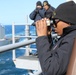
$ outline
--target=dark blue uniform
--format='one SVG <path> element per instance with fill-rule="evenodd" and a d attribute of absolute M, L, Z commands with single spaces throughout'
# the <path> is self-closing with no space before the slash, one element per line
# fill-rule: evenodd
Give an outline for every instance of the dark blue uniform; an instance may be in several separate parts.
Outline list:
<path fill-rule="evenodd" d="M 48 10 L 45 10 L 45 15 L 43 15 L 47 18 L 51 19 L 53 11 L 56 9 L 50 5 Z"/>
<path fill-rule="evenodd" d="M 33 19 L 35 23 L 36 21 L 41 19 L 45 17 L 44 16 L 45 11 L 42 7 L 41 9 L 35 9 L 29 16 L 32 21 Z"/>
<path fill-rule="evenodd" d="M 46 17 L 47 18 L 51 19 L 52 15 L 53 12 L 55 8 L 51 6 L 50 6 L 48 10 L 43 9 L 45 8 L 38 9 L 36 8 L 29 16 L 32 21 L 33 19 L 35 23 L 37 20 L 41 20 L 41 19 Z"/>
<path fill-rule="evenodd" d="M 75 26 L 71 25 L 73 26 L 68 27 L 63 30 L 63 34 L 59 40 L 53 48 L 52 46 L 48 41 L 48 37 L 46 36 L 42 36 L 37 38 L 36 41 L 36 42 L 38 53 L 39 58 L 41 66 L 43 73 L 43 75 L 66 75 L 67 68 L 69 61 L 72 50 L 73 45 L 74 41 L 74 39 L 76 36 L 76 26 L 74 25 Z"/>

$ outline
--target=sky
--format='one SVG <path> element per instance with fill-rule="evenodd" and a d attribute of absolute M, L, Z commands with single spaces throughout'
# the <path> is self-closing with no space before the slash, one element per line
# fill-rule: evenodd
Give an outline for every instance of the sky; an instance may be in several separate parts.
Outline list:
<path fill-rule="evenodd" d="M 29 18 L 29 14 L 35 9 L 36 5 L 36 2 L 39 0 L 0 0 L 0 23 L 4 25 L 10 25 L 14 22 L 20 24 L 25 24 L 27 22 L 26 18 L 28 15 L 28 22 L 30 23 L 34 22 Z M 56 8 L 58 5 L 66 1 L 67 0 L 47 0 L 49 3 L 50 4 L 54 7 Z M 45 0 L 40 0 L 42 2 Z"/>

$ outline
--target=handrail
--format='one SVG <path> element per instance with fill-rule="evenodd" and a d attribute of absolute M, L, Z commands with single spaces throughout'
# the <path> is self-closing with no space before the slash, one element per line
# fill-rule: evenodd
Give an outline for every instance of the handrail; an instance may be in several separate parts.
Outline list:
<path fill-rule="evenodd" d="M 33 40 L 27 40 L 16 43 L 3 46 L 0 47 L 0 53 L 12 50 L 18 48 L 22 47 L 23 46 L 27 46 L 27 45 L 35 43 L 35 42 L 34 38 Z"/>

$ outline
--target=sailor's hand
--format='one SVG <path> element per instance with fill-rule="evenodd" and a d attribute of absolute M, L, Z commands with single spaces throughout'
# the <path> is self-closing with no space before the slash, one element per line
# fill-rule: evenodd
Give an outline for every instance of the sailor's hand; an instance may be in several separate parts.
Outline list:
<path fill-rule="evenodd" d="M 39 10 L 39 8 L 38 10 L 36 7 L 35 11 L 38 15 Z"/>
<path fill-rule="evenodd" d="M 44 19 L 37 21 L 36 24 L 37 35 L 40 36 L 47 36 L 47 30 L 46 19 Z"/>

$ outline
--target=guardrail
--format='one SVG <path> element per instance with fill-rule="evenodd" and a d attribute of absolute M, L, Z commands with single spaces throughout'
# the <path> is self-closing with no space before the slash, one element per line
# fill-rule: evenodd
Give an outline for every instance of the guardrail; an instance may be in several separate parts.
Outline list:
<path fill-rule="evenodd" d="M 29 45 L 30 44 L 36 43 L 35 42 L 35 40 L 26 40 L 28 41 L 23 41 L 16 43 L 3 46 L 0 47 L 0 53 L 12 50 L 18 48 Z"/>

